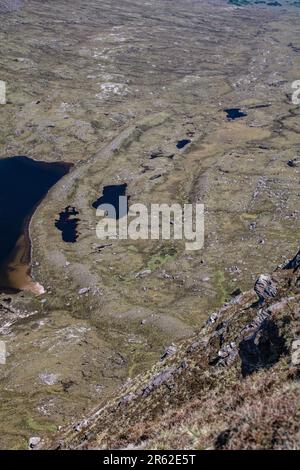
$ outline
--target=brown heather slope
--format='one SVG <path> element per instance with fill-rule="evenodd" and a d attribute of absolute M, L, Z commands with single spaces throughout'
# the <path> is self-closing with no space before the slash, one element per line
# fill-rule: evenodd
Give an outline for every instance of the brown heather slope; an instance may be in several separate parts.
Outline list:
<path fill-rule="evenodd" d="M 273 272 L 271 279 L 277 292 L 274 298 L 269 298 L 261 303 L 253 290 L 235 297 L 209 318 L 205 325 L 195 336 L 169 349 L 165 358 L 150 371 L 137 377 L 122 388 L 115 399 L 95 409 L 80 422 L 62 429 L 55 440 L 42 443 L 41 448 L 78 449 L 99 448 L 196 449 L 300 449 L 299 409 L 300 399 L 299 371 L 300 363 L 300 250 L 295 258 Z"/>

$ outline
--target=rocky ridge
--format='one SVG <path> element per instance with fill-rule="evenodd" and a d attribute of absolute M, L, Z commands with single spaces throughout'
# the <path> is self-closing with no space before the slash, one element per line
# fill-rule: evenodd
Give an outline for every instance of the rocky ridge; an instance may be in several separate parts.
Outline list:
<path fill-rule="evenodd" d="M 261 276 L 268 287 L 272 285 L 271 293 L 263 297 L 252 290 L 238 295 L 210 316 L 199 332 L 193 337 L 167 349 L 159 362 L 152 370 L 138 376 L 119 390 L 116 398 L 98 407 L 80 421 L 62 429 L 53 441 L 43 441 L 38 447 L 58 449 L 117 448 L 187 448 L 258 449 L 262 448 L 293 449 L 300 447 L 299 407 L 300 327 L 300 250 L 295 257 L 275 270 L 271 276 Z"/>

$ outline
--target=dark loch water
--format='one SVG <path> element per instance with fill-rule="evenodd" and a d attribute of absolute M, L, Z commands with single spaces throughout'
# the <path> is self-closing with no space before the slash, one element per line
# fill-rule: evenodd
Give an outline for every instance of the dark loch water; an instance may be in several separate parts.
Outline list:
<path fill-rule="evenodd" d="M 231 108 L 227 109 L 224 109 L 224 111 L 227 115 L 227 119 L 229 120 L 233 120 L 238 119 L 244 117 L 248 116 L 247 115 L 246 113 L 242 112 L 240 108 Z"/>
<path fill-rule="evenodd" d="M 187 139 L 183 139 L 183 140 L 178 141 L 176 145 L 177 148 L 180 149 L 184 148 L 187 145 L 191 143 L 191 140 Z"/>
<path fill-rule="evenodd" d="M 77 229 L 80 219 L 75 216 L 79 214 L 75 207 L 69 206 L 59 214 L 59 219 L 55 221 L 56 228 L 62 232 L 62 241 L 69 243 L 75 243 L 78 237 L 78 233 Z"/>
<path fill-rule="evenodd" d="M 117 220 L 122 217 L 128 213 L 128 203 L 126 208 L 126 213 L 121 213 L 119 209 L 119 196 L 126 196 L 127 185 L 125 182 L 124 184 L 116 185 L 105 186 L 103 189 L 103 193 L 101 197 L 95 201 L 92 205 L 93 208 L 97 209 L 100 205 L 105 204 L 110 204 L 115 208 L 116 212 L 116 218 Z M 129 196 L 126 201 L 128 202 Z"/>
<path fill-rule="evenodd" d="M 52 186 L 70 170 L 71 165 L 66 163 L 49 163 L 36 161 L 24 156 L 17 156 L 0 160 L 0 291 L 9 287 L 14 288 L 9 279 L 14 268 L 14 258 L 18 259 L 18 263 L 27 264 L 29 270 L 30 256 L 30 242 L 28 230 L 30 219 L 36 207 Z"/>

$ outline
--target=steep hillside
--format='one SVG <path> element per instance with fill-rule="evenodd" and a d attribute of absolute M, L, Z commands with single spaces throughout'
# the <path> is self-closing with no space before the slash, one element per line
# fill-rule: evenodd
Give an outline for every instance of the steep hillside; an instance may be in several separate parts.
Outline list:
<path fill-rule="evenodd" d="M 94 410 L 80 422 L 62 429 L 53 442 L 43 442 L 42 448 L 88 448 L 205 449 L 300 449 L 299 411 L 300 397 L 299 375 L 300 357 L 300 250 L 295 258 L 273 272 L 271 276 L 261 275 L 255 285 L 254 291 L 239 294 L 210 317 L 201 330 L 191 339 L 169 347 L 158 364 L 150 371 L 129 382 L 119 392 L 117 398 Z"/>

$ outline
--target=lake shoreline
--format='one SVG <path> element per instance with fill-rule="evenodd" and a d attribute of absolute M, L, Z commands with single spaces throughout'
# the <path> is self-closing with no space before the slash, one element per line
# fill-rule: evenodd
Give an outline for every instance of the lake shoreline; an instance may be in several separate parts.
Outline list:
<path fill-rule="evenodd" d="M 18 237 L 14 242 L 10 242 L 5 235 L 3 252 L 0 259 L 0 290 L 5 293 L 17 292 L 21 290 L 29 291 L 35 294 L 39 295 L 45 292 L 42 286 L 31 278 L 32 241 L 30 234 L 30 225 L 32 218 L 41 202 L 46 198 L 49 192 L 62 177 L 68 174 L 73 164 L 65 162 L 51 162 L 41 161 L 25 157 L 16 157 L 7 158 L 0 160 L 0 166 L 4 166 L 4 173 L 6 162 L 9 167 L 14 163 L 10 160 L 15 158 L 16 166 L 21 165 L 19 169 L 26 171 L 29 179 L 29 168 L 32 167 L 32 172 L 37 174 L 32 176 L 37 177 L 40 170 L 40 180 L 46 185 L 43 189 L 40 185 L 36 196 L 28 191 L 29 195 L 33 203 L 32 207 L 25 206 L 18 210 L 16 202 L 16 194 L 13 194 L 12 203 L 12 211 L 16 211 L 16 224 L 19 228 L 11 227 L 14 215 L 10 214 L 7 207 L 3 207 L 0 209 L 6 213 L 8 219 L 2 222 L 2 230 L 11 230 L 12 237 L 16 238 L 16 234 L 20 233 Z M 7 183 L 2 186 L 10 193 L 10 184 Z M 45 174 L 49 169 L 49 180 L 48 182 Z M 9 199 L 5 200 L 6 196 L 3 192 L 2 197 L 7 204 Z M 29 208 L 29 212 L 25 215 L 24 211 Z M 10 169 L 6 167 L 6 171 L 9 174 Z M 11 250 L 11 243 L 15 244 Z M 16 192 L 18 195 L 19 187 Z"/>

